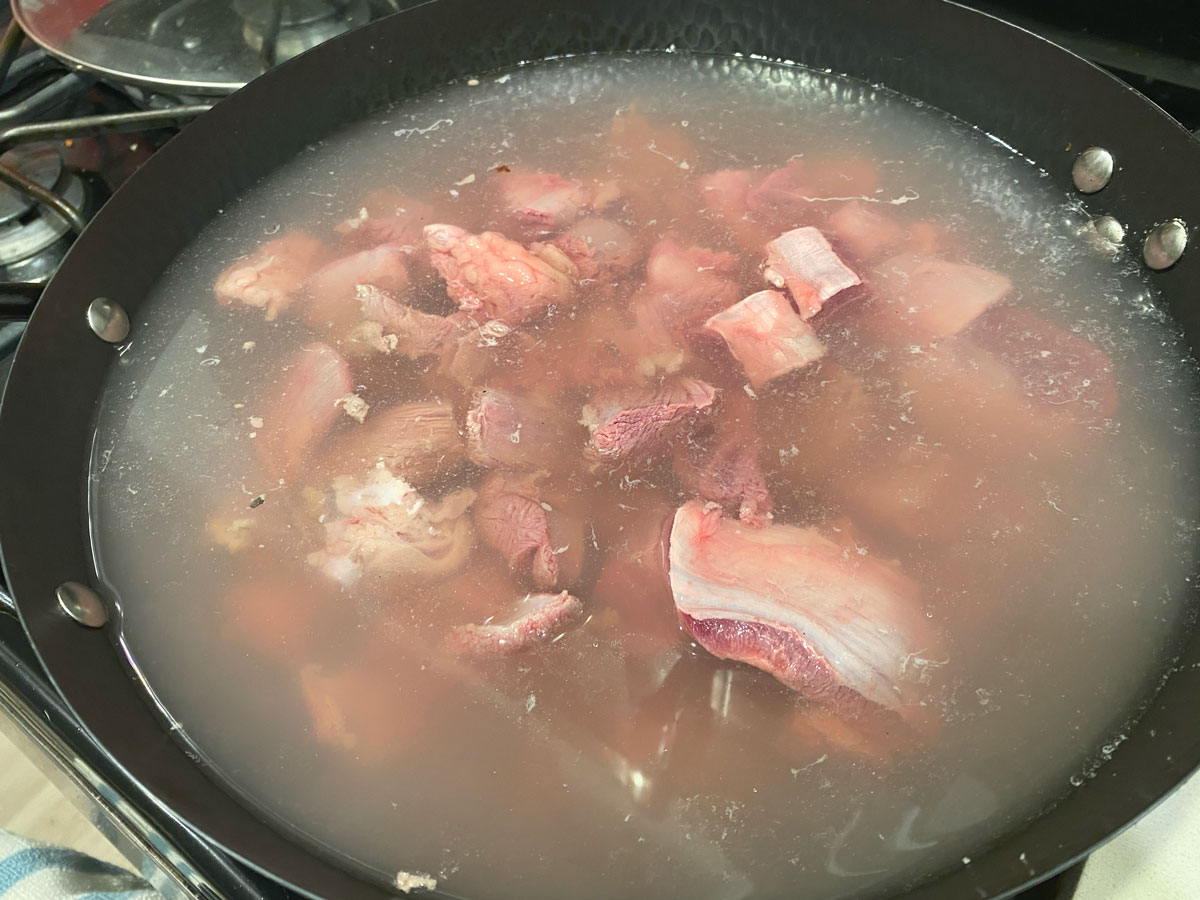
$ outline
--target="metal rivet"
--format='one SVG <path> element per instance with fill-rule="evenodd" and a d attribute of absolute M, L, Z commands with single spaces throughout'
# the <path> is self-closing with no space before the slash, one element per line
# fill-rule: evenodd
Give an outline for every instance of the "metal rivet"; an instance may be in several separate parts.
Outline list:
<path fill-rule="evenodd" d="M 1107 186 L 1114 170 L 1114 160 L 1111 152 L 1099 147 L 1089 147 L 1080 153 L 1074 163 L 1072 170 L 1073 181 L 1078 190 L 1085 193 L 1094 193 Z"/>
<path fill-rule="evenodd" d="M 66 614 L 79 623 L 92 628 L 98 628 L 106 624 L 108 617 L 107 609 L 99 595 L 88 587 L 77 582 L 68 581 L 57 587 L 55 594 L 60 606 Z"/>
<path fill-rule="evenodd" d="M 119 304 L 107 298 L 99 297 L 92 301 L 87 310 L 87 318 L 89 326 L 94 333 L 102 339 L 111 343 L 118 343 L 122 341 L 128 336 L 130 329 L 130 324 L 127 314 Z"/>
<path fill-rule="evenodd" d="M 1124 226 L 1115 218 L 1106 214 L 1096 219 L 1094 223 L 1094 227 L 1097 233 L 1107 241 L 1113 244 L 1121 244 L 1125 235 Z"/>
<path fill-rule="evenodd" d="M 1178 261 L 1186 249 L 1188 234 L 1185 223 L 1179 219 L 1172 219 L 1157 225 L 1148 234 L 1144 244 L 1143 251 L 1145 262 L 1151 269 L 1160 270 L 1168 268 Z"/>

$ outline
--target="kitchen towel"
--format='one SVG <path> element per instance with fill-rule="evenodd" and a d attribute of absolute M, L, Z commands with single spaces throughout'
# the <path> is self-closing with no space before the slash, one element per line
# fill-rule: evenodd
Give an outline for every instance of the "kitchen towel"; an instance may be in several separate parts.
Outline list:
<path fill-rule="evenodd" d="M 163 900 L 145 881 L 132 873 L 69 848 L 33 842 L 0 829 L 0 900 Z"/>

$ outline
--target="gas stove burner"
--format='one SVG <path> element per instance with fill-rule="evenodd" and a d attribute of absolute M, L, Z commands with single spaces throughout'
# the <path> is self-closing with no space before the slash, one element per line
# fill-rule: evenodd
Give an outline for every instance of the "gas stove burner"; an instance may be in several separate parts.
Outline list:
<path fill-rule="evenodd" d="M 46 280 L 57 267 L 72 239 L 71 229 L 66 221 L 34 200 L 4 184 L 0 184 L 0 275 L 6 281 L 40 282 Z M 76 209 L 82 209 L 89 204 L 89 187 L 79 173 L 66 167 L 60 154 L 52 144 L 22 146 L 4 153 L 0 161 L 47 189 L 56 193 Z"/>
<path fill-rule="evenodd" d="M 234 8 L 244 23 L 242 33 L 247 45 L 254 51 L 262 54 L 275 63 L 289 59 L 323 42 L 370 20 L 370 12 L 367 0 L 234 0 Z"/>

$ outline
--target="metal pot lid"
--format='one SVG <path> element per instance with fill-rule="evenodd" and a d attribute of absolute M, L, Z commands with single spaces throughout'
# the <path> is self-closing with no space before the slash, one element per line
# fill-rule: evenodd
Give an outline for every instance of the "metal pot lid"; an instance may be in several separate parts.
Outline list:
<path fill-rule="evenodd" d="M 222 95 L 230 93 L 272 66 L 398 7 L 395 0 L 156 0 L 12 0 L 14 16 L 30 38 L 67 63 L 108 78 L 176 95 Z"/>

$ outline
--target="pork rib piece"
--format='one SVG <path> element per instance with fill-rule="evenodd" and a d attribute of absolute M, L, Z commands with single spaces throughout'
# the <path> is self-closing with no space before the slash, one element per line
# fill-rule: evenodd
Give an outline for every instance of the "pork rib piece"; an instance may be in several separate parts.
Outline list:
<path fill-rule="evenodd" d="M 753 389 L 758 388 L 775 378 L 805 366 L 823 357 L 826 350 L 810 325 L 798 316 L 784 295 L 776 291 L 767 290 L 752 294 L 728 309 L 711 317 L 705 324 L 705 329 L 722 337 L 733 355 L 742 365 Z"/>
<path fill-rule="evenodd" d="M 575 267 L 559 249 L 543 245 L 541 256 L 495 232 L 473 235 L 453 225 L 436 224 L 425 227 L 424 232 L 432 264 L 445 280 L 449 295 L 464 310 L 479 310 L 488 318 L 515 325 L 550 305 L 573 300 Z"/>
<path fill-rule="evenodd" d="M 462 566 L 475 542 L 467 511 L 475 499 L 475 491 L 465 489 L 453 492 L 435 502 L 422 497 L 412 485 L 391 473 L 382 463 L 365 479 L 342 475 L 333 481 L 335 514 L 325 521 L 325 547 L 308 555 L 308 563 L 344 585 L 351 585 L 367 574 L 400 576 L 404 578 L 433 579 L 446 576 Z"/>
<path fill-rule="evenodd" d="M 547 590 L 573 583 L 579 576 L 583 554 L 583 521 L 555 497 L 553 504 L 545 502 L 548 473 L 541 471 L 529 473 L 495 472 L 481 484 L 474 510 L 474 521 L 480 537 L 504 556 L 510 567 L 520 573 L 527 573 L 537 588 Z"/>
<path fill-rule="evenodd" d="M 583 606 L 578 599 L 565 590 L 559 593 L 531 593 L 522 598 L 508 616 L 493 619 L 484 624 L 466 624 L 453 629 L 447 637 L 446 644 L 449 649 L 466 655 L 483 656 L 511 655 L 555 640 L 582 614 Z"/>
<path fill-rule="evenodd" d="M 742 661 L 761 669 L 806 697 L 852 717 L 876 706 L 899 712 L 913 700 L 914 683 L 906 677 L 906 660 L 928 648 L 923 616 L 916 602 L 916 585 L 887 565 L 825 538 L 814 529 L 780 525 L 757 529 L 724 520 L 718 507 L 691 500 L 676 512 L 670 537 L 669 574 L 672 593 L 684 627 L 700 645 L 718 657 Z"/>
<path fill-rule="evenodd" d="M 450 317 L 426 313 L 403 304 L 372 284 L 359 284 L 356 288 L 356 295 L 362 318 L 369 323 L 378 323 L 382 349 L 415 359 L 425 356 L 442 354 L 456 340 L 461 331 L 461 323 Z"/>
<path fill-rule="evenodd" d="M 842 261 L 819 230 L 812 227 L 800 227 L 787 232 L 767 244 L 767 259 L 763 277 L 776 288 L 786 288 L 803 319 L 808 319 L 818 313 L 825 302 L 843 290 L 861 283 L 859 276 Z"/>
<path fill-rule="evenodd" d="M 657 387 L 630 388 L 599 391 L 583 410 L 582 422 L 592 434 L 584 454 L 591 462 L 605 462 L 612 465 L 647 461 L 666 451 L 671 440 L 699 413 L 713 405 L 717 393 L 712 386 L 700 380 L 673 376 Z"/>
<path fill-rule="evenodd" d="M 526 468 L 560 465 L 566 461 L 562 452 L 573 436 L 573 430 L 566 416 L 553 404 L 533 395 L 496 388 L 485 388 L 476 392 L 466 417 L 467 452 L 471 460 L 480 466 Z"/>
<path fill-rule="evenodd" d="M 879 298 L 885 303 L 883 307 L 890 316 L 923 335 L 931 337 L 944 337 L 956 334 L 1008 294 L 1011 288 L 1009 278 L 978 267 L 905 253 L 888 259 L 880 265 L 875 284 Z"/>
<path fill-rule="evenodd" d="M 465 445 L 450 405 L 429 402 L 415 402 L 372 413 L 368 421 L 343 433 L 319 456 L 315 474 L 327 483 L 334 477 L 344 475 L 362 475 L 382 464 L 410 483 L 423 485 L 445 474 L 465 458 Z"/>
<path fill-rule="evenodd" d="M 496 173 L 495 181 L 500 193 L 501 204 L 518 223 L 539 232 L 557 231 L 569 225 L 590 206 L 592 200 L 591 191 L 582 183 L 564 178 L 557 174 L 515 170 Z"/>
<path fill-rule="evenodd" d="M 632 268 L 638 257 L 637 245 L 633 236 L 626 228 L 608 219 L 589 217 L 578 222 L 562 235 L 550 242 L 565 254 L 577 268 L 581 281 L 593 281 L 610 282 L 627 274 Z"/>
<path fill-rule="evenodd" d="M 349 365 L 335 349 L 323 343 L 312 343 L 297 351 L 286 364 L 277 389 L 267 400 L 262 410 L 262 425 L 256 429 L 255 448 L 266 471 L 274 477 L 289 479 L 299 474 L 311 449 L 341 414 L 336 402 L 354 389 Z"/>
<path fill-rule="evenodd" d="M 408 261 L 410 248 L 399 244 L 384 244 L 343 257 L 324 266 L 311 277 L 307 284 L 308 301 L 304 309 L 304 320 L 311 328 L 344 330 L 351 328 L 363 319 L 363 308 L 357 288 L 361 286 L 370 286 L 383 291 L 399 293 L 408 285 Z"/>
<path fill-rule="evenodd" d="M 302 231 L 292 231 L 261 245 L 251 256 L 233 263 L 221 274 L 214 287 L 215 297 L 224 306 L 241 305 L 264 309 L 267 321 L 272 321 L 293 302 L 294 298 L 310 276 L 327 259 L 327 250 L 318 239 Z"/>

